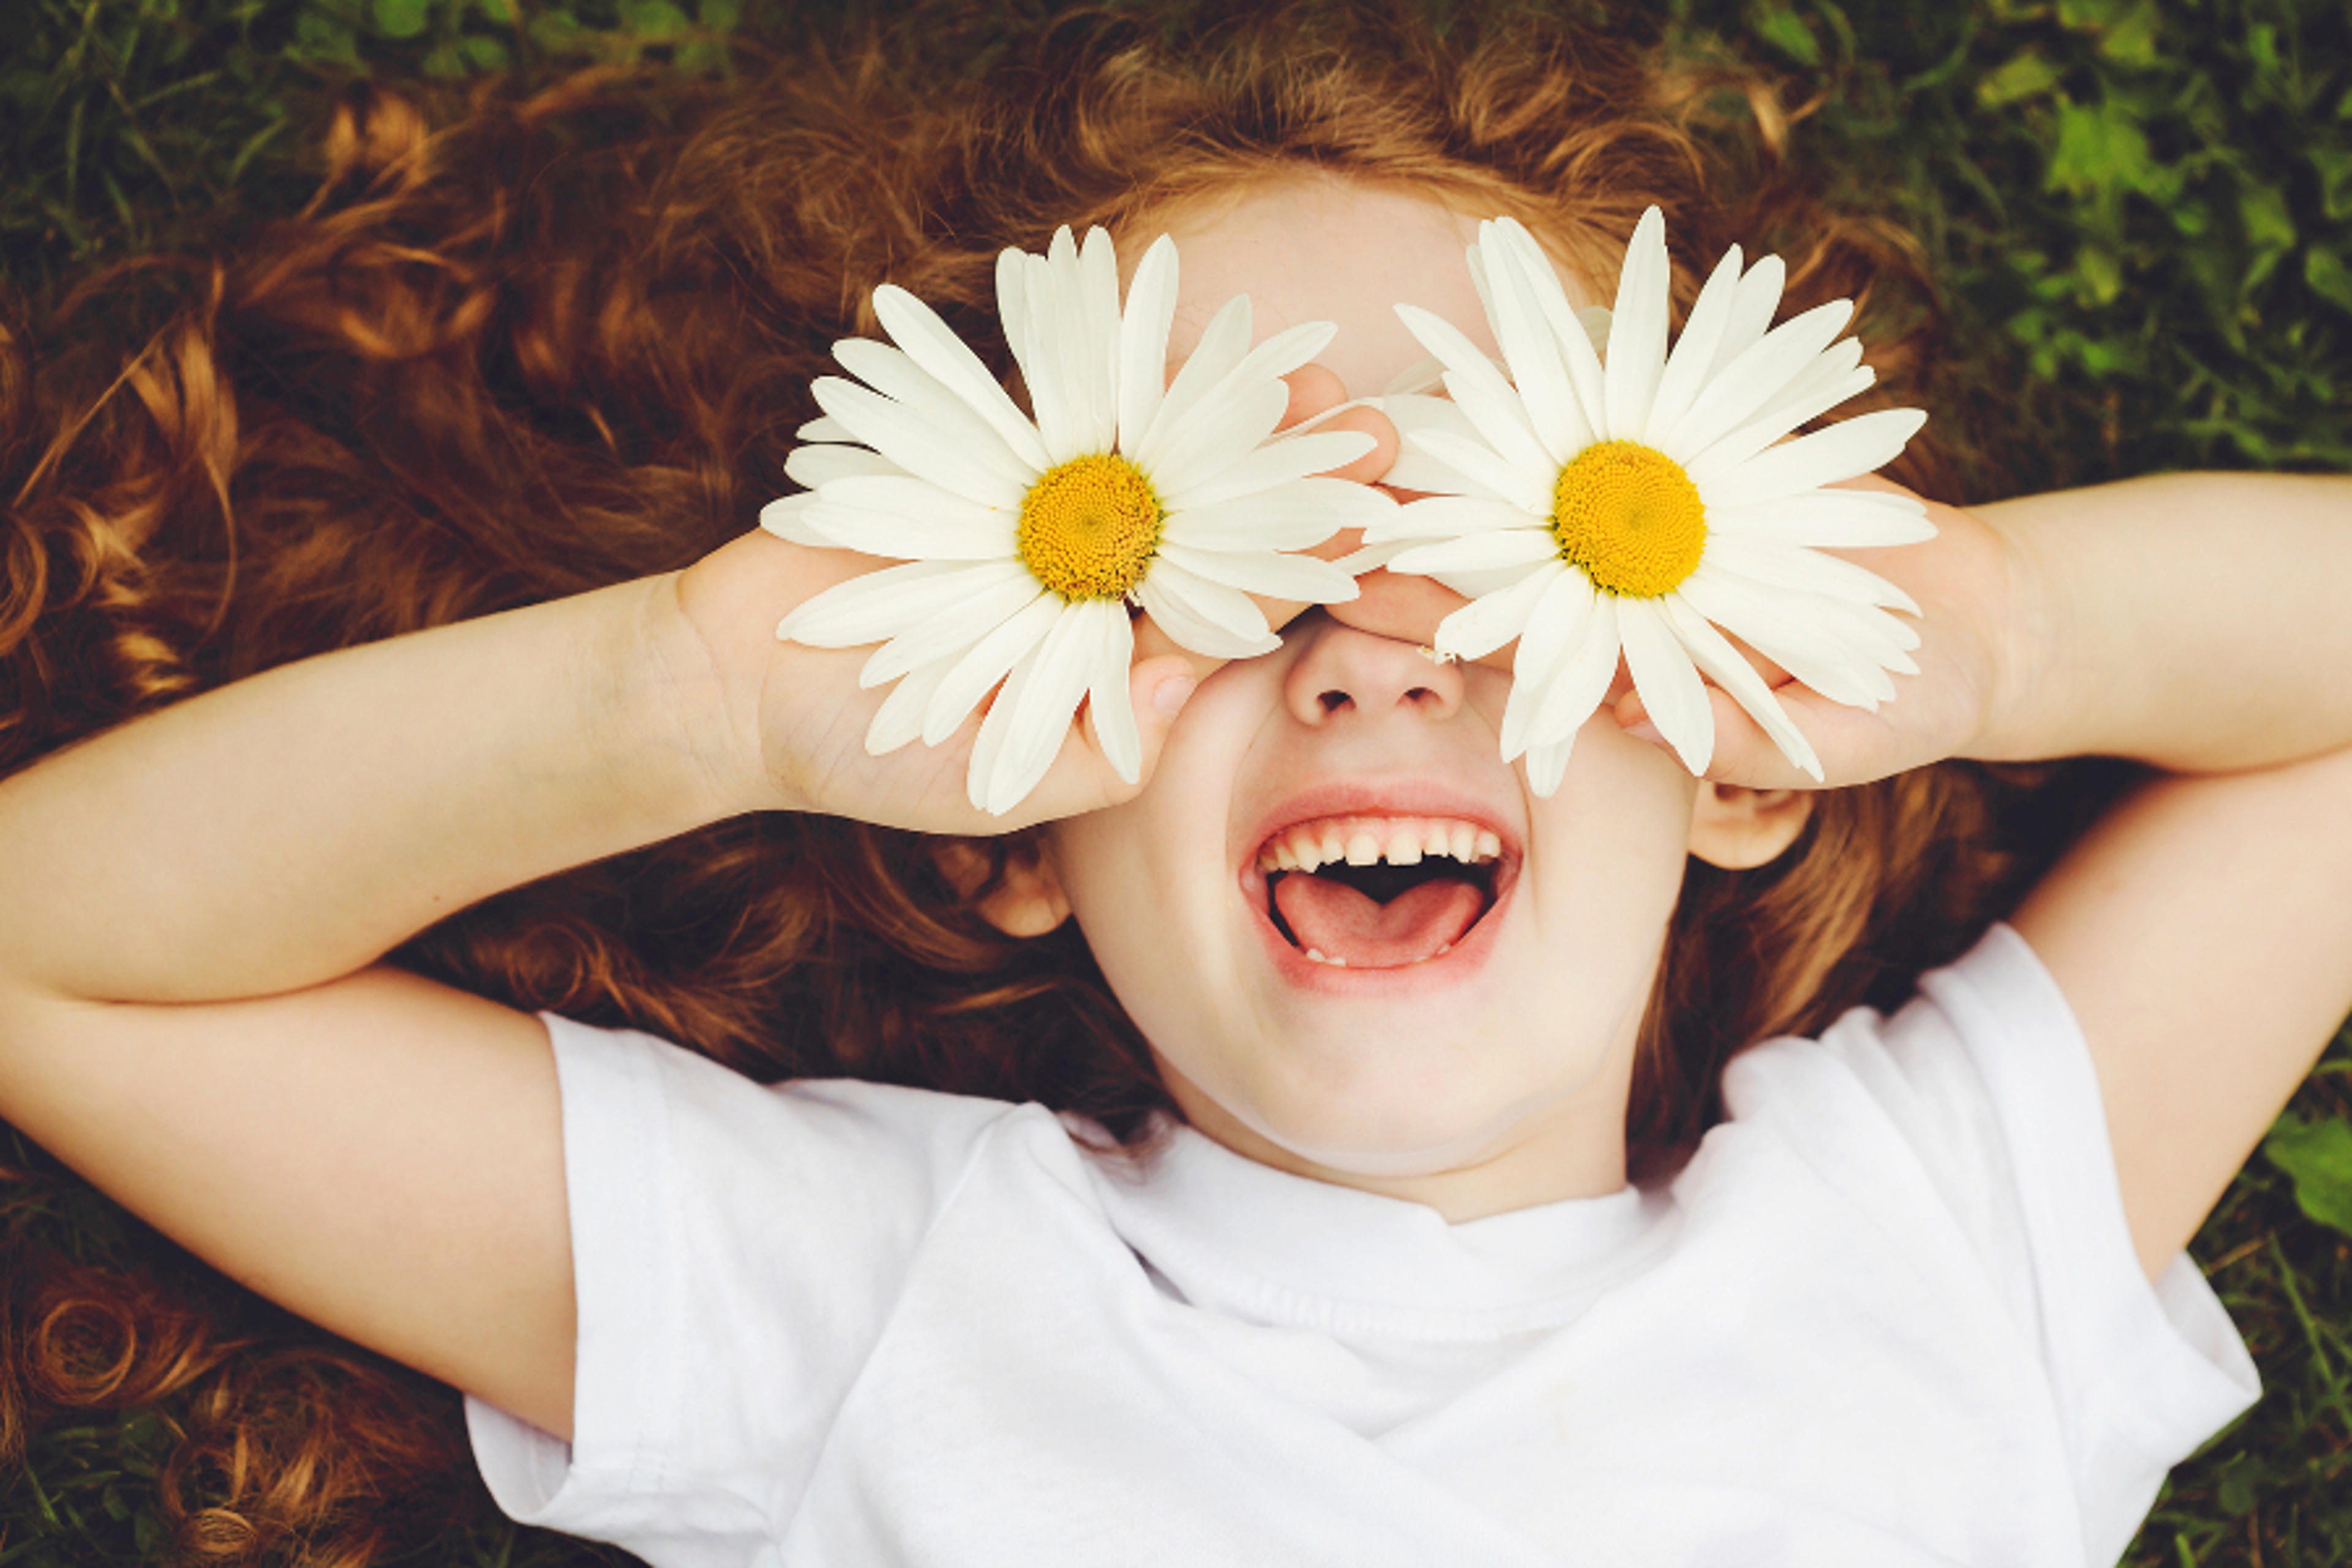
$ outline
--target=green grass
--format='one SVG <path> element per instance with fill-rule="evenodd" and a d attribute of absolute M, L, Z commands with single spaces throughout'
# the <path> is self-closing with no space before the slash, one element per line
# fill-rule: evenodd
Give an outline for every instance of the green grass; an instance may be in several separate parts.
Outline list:
<path fill-rule="evenodd" d="M 1896 216 L 1917 234 L 1946 288 L 1959 360 L 1952 415 L 1982 447 L 1995 488 L 2025 489 L 2186 466 L 2352 468 L 2352 14 L 2337 0 L 2008 0 L 1876 6 L 1813 0 L 1673 0 L 1667 19 L 1687 49 L 1765 63 L 1819 107 L 1799 124 L 1798 147 L 1848 204 Z M 445 80 L 614 59 L 719 73 L 809 14 L 727 0 L 12 0 L 0 80 L 0 276 L 37 302 L 103 259 L 204 242 L 299 203 L 309 190 L 305 132 L 352 73 Z M 2127 1560 L 2136 1568 L 2352 1563 L 2352 1042 L 2341 1037 L 2292 1110 L 2304 1131 L 2251 1163 L 2194 1245 L 2262 1365 L 2269 1393 L 2256 1410 L 2179 1472 Z M 0 1478 L 0 1568 L 139 1563 L 156 1551 L 153 1469 L 178 1411 L 160 1409 L 51 1426 L 21 1473 Z M 0 1223 L 28 1226 L 80 1257 L 152 1253 L 142 1230 L 75 1184 L 51 1182 L 0 1203 Z M 418 1547 L 410 1562 L 530 1564 L 606 1559 L 558 1539 L 493 1523 Z"/>

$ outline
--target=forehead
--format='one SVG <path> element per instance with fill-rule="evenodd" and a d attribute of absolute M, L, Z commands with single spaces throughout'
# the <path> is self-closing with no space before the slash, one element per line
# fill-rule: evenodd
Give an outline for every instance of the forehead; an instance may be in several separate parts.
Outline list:
<path fill-rule="evenodd" d="M 1339 334 L 1319 358 L 1343 380 L 1350 395 L 1378 395 L 1395 375 L 1427 357 L 1393 312 L 1396 303 L 1415 304 L 1446 319 L 1491 353 L 1495 347 L 1465 261 L 1465 250 L 1476 237 L 1477 221 L 1418 189 L 1307 173 L 1238 185 L 1230 192 L 1197 197 L 1139 228 L 1139 243 L 1167 231 L 1180 248 L 1180 295 L 1171 342 L 1171 361 L 1188 355 L 1215 311 L 1237 293 L 1251 297 L 1255 336 L 1261 340 L 1301 321 L 1334 321 Z M 1139 257 L 1142 243 L 1121 247 Z"/>

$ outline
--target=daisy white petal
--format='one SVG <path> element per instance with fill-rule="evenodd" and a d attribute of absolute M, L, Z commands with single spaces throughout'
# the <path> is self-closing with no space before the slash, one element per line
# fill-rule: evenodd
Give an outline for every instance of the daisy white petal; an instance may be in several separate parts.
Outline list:
<path fill-rule="evenodd" d="M 1286 330 L 1254 348 L 1162 433 L 1156 429 L 1147 437 L 1147 455 L 1139 458 L 1160 479 L 1163 489 L 1172 497 L 1222 479 L 1228 466 L 1271 435 L 1288 402 L 1288 387 L 1278 379 L 1309 361 L 1328 344 L 1337 329 L 1332 322 L 1307 322 Z M 1260 396 L 1258 389 L 1267 387 L 1282 392 L 1282 406 L 1253 403 L 1250 421 L 1237 431 L 1203 446 L 1198 432 L 1223 421 L 1226 405 Z M 1295 431 L 1284 437 L 1286 441 L 1302 437 Z"/>
<path fill-rule="evenodd" d="M 1415 547 L 1396 557 L 1391 564 L 1398 572 L 1416 574 L 1528 567 L 1559 558 L 1558 547 L 1546 530 L 1510 529 L 1486 531 Z"/>
<path fill-rule="evenodd" d="M 1606 370 L 1607 434 L 1613 439 L 1642 440 L 1647 437 L 1649 416 L 1667 347 L 1670 271 L 1662 212 L 1654 205 L 1639 220 L 1625 257 L 1614 303 Z"/>
<path fill-rule="evenodd" d="M 1706 619 L 1691 608 L 1678 595 L 1669 595 L 1657 601 L 1661 614 L 1699 669 L 1724 689 L 1761 727 L 1790 763 L 1820 783 L 1825 778 L 1817 755 L 1759 673 Z"/>
<path fill-rule="evenodd" d="M 1570 740 L 1556 744 L 1530 747 L 1525 754 L 1527 773 L 1531 791 L 1539 797 L 1548 798 L 1554 794 L 1562 779 L 1571 752 L 1572 735 Z"/>
<path fill-rule="evenodd" d="M 855 442 L 859 438 L 845 426 L 828 416 L 821 416 L 803 424 L 795 433 L 796 439 L 803 442 L 827 444 Z"/>
<path fill-rule="evenodd" d="M 869 688 L 885 683 L 919 667 L 952 658 L 994 627 L 1028 606 L 1043 591 L 1016 563 L 991 563 L 968 570 L 958 582 L 961 596 L 937 605 L 931 613 L 906 626 L 877 648 L 860 671 L 859 685 Z"/>
<path fill-rule="evenodd" d="M 1013 354 L 1016 367 L 1020 366 L 1020 357 L 1027 349 L 1030 330 L 1027 286 L 1027 264 L 1032 258 L 1017 249 L 1009 247 L 999 253 L 995 279 L 1000 326 L 1009 351 Z"/>
<path fill-rule="evenodd" d="M 1318 545 L 1346 528 L 1372 530 L 1387 526 L 1399 509 L 1394 501 L 1378 489 L 1349 481 L 1309 476 L 1273 486 L 1263 491 L 1203 507 L 1194 506 L 1169 514 L 1162 537 L 1169 542 L 1212 550 L 1295 551 Z"/>
<path fill-rule="evenodd" d="M 1511 382 L 1525 404 L 1528 419 L 1551 462 L 1559 463 L 1589 443 L 1595 436 L 1569 376 L 1558 340 L 1551 331 L 1538 299 L 1538 289 L 1558 286 L 1547 268 L 1539 279 L 1527 276 L 1521 252 L 1514 246 L 1492 246 L 1487 269 L 1496 335 L 1511 374 Z M 1495 226 L 1482 224 L 1482 237 Z"/>
<path fill-rule="evenodd" d="M 910 672 L 889 689 L 870 723 L 864 745 L 869 755 L 881 756 L 898 750 L 920 737 L 924 712 L 938 688 L 952 668 L 950 661 L 944 660 Z"/>
<path fill-rule="evenodd" d="M 820 377 L 811 387 L 820 405 L 861 440 L 910 475 L 926 479 L 948 490 L 988 505 L 1012 507 L 1019 505 L 1021 484 L 1004 476 L 997 465 L 963 448 L 907 407 L 859 384 L 842 378 Z"/>
<path fill-rule="evenodd" d="M 1756 584 L 1859 603 L 1899 609 L 1915 616 L 1920 613 L 1915 601 L 1899 588 L 1855 563 L 1801 547 L 1793 547 L 1753 537 L 1727 536 L 1719 532 L 1709 542 L 1708 552 L 1714 570 L 1727 572 Z"/>
<path fill-rule="evenodd" d="M 1496 569 L 1451 571 L 1429 574 L 1431 579 L 1463 597 L 1476 600 L 1511 587 L 1528 569 L 1522 566 Z"/>
<path fill-rule="evenodd" d="M 764 531 L 793 543 L 819 548 L 838 548 L 836 542 L 805 525 L 802 515 L 816 499 L 814 494 L 805 492 L 771 501 L 763 506 L 759 515 L 759 525 Z"/>
<path fill-rule="evenodd" d="M 1783 397 L 1775 407 L 1718 440 L 1687 464 L 1687 471 L 1704 493 L 1711 482 L 1785 437 L 1796 426 L 1867 390 L 1874 383 L 1874 373 L 1867 367 L 1857 367 L 1834 379 L 1807 387 L 1804 397 Z"/>
<path fill-rule="evenodd" d="M 1410 365 L 1391 379 L 1381 394 L 1382 400 L 1427 395 L 1442 384 L 1444 363 L 1432 356 Z"/>
<path fill-rule="evenodd" d="M 1919 542 L 1935 536 L 1936 527 L 1925 518 L 1923 509 L 1910 497 L 1882 491 L 1827 489 L 1748 506 L 1709 508 L 1709 524 L 1715 537 L 1760 538 L 1786 545 L 1822 548 L 1891 546 Z"/>
<path fill-rule="evenodd" d="M 1621 601 L 1610 595 L 1596 595 L 1591 604 L 1591 614 L 1569 658 L 1554 668 L 1549 680 L 1537 689 L 1520 746 L 1571 746 L 1577 733 L 1600 708 L 1616 677 L 1622 651 Z M 1505 746 L 1506 761 L 1514 754 L 1510 746 Z"/>
<path fill-rule="evenodd" d="M 1706 279 L 1664 364 L 1648 421 L 1649 443 L 1664 449 L 1674 429 L 1708 383 L 1717 350 L 1728 328 L 1741 273 L 1741 250 L 1734 244 Z"/>
<path fill-rule="evenodd" d="M 1097 742 L 1117 775 L 1129 785 L 1139 782 L 1140 767 L 1140 740 L 1129 678 L 1134 654 L 1132 624 L 1123 604 L 1099 601 L 1077 607 L 1094 625 L 1099 647 L 1087 699 Z"/>
<path fill-rule="evenodd" d="M 1495 242 L 1517 253 L 1521 271 L 1552 332 L 1587 426 L 1597 434 L 1607 427 L 1606 372 L 1600 354 L 1610 331 L 1610 312 L 1603 307 L 1577 308 L 1571 304 L 1538 241 L 1517 219 L 1496 219 Z"/>
<path fill-rule="evenodd" d="M 1838 639 L 1802 596 L 1780 595 L 1727 574 L 1711 577 L 1701 573 L 1678 590 L 1690 606 L 1769 658 L 1822 696 L 1851 706 L 1872 709 L 1893 696 L 1892 685 L 1874 658 L 1856 658 L 1851 647 Z"/>
<path fill-rule="evenodd" d="M 1213 479 L 1239 457 L 1257 449 L 1275 431 L 1289 404 L 1288 389 L 1282 382 L 1268 379 L 1247 384 L 1224 396 L 1202 400 L 1192 416 L 1182 421 L 1155 448 L 1148 467 L 1160 481 L 1162 496 L 1183 494 Z"/>
<path fill-rule="evenodd" d="M 830 480 L 856 476 L 903 476 L 904 470 L 868 447 L 851 445 L 819 444 L 798 447 L 786 457 L 786 475 L 813 491 Z"/>
<path fill-rule="evenodd" d="M 1002 564 L 927 560 L 883 569 L 840 583 L 804 602 L 782 620 L 779 637 L 818 647 L 848 647 L 890 638 L 1003 578 Z"/>
<path fill-rule="evenodd" d="M 1219 609 L 1230 609 L 1228 605 L 1215 604 L 1209 593 L 1190 590 L 1213 590 L 1215 595 L 1230 595 L 1256 615 L 1246 596 L 1191 578 L 1187 588 L 1178 588 L 1172 573 L 1156 572 L 1138 589 L 1138 601 L 1162 631 L 1185 648 L 1210 658 L 1236 658 L 1255 657 L 1279 647 L 1279 640 L 1264 628 L 1263 616 L 1258 617 L 1259 631 L 1225 624 L 1202 606 L 1205 601 Z"/>
<path fill-rule="evenodd" d="M 1192 416 L 1249 353 L 1254 316 L 1248 296 L 1240 295 L 1228 301 L 1212 318 L 1202 335 L 1167 388 L 1151 422 L 1137 444 L 1126 450 L 1139 464 L 1155 468 L 1164 443 L 1180 437 L 1185 421 Z"/>
<path fill-rule="evenodd" d="M 1654 445 L 1679 462 L 1688 462 L 1784 394 L 1789 386 L 1840 333 L 1853 311 L 1851 300 L 1835 300 L 1811 310 L 1776 329 L 1730 363 L 1716 373 L 1685 416 Z"/>
<path fill-rule="evenodd" d="M 929 524 L 971 529 L 994 539 L 1013 526 L 1017 512 L 976 502 L 918 478 L 889 475 L 849 475 L 829 480 L 819 493 L 821 500 L 828 506 L 917 517 Z"/>
<path fill-rule="evenodd" d="M 1689 654 L 1672 633 L 1655 601 L 1625 599 L 1619 604 L 1619 629 L 1629 673 L 1650 719 L 1694 775 L 1703 774 L 1711 760 L 1716 729 L 1705 689 Z"/>
<path fill-rule="evenodd" d="M 1432 645 L 1439 651 L 1463 658 L 1481 658 L 1519 637 L 1555 577 L 1567 574 L 1567 568 L 1555 565 L 1526 574 L 1506 589 L 1482 597 L 1445 616 L 1439 624 Z"/>
<path fill-rule="evenodd" d="M 894 342 L 912 360 L 982 417 L 1023 462 L 1038 471 L 1047 466 L 1045 450 L 1034 427 L 977 355 L 955 335 L 929 306 L 903 289 L 886 283 L 876 289 L 872 300 L 878 319 Z"/>
<path fill-rule="evenodd" d="M 1383 569 L 1395 555 L 1411 545 L 1411 541 L 1392 541 L 1385 542 L 1367 544 L 1335 560 L 1331 564 L 1358 577 L 1370 572 Z"/>
<path fill-rule="evenodd" d="M 973 802 L 993 815 L 1003 815 L 1029 793 L 1050 768 L 1068 735 L 1075 710 L 1091 683 L 1103 645 L 1096 627 L 1085 614 L 1064 614 L 1006 683 L 998 702 L 1010 711 L 1001 748 L 991 759 L 976 745 L 968 783 Z"/>
<path fill-rule="evenodd" d="M 1510 529 L 1540 529 L 1540 521 L 1511 503 L 1463 495 L 1433 495 L 1403 503 L 1380 531 L 1367 531 L 1367 540 L 1393 538 L 1443 539 Z"/>
<path fill-rule="evenodd" d="M 1118 355 L 1118 442 L 1123 449 L 1135 450 L 1158 412 L 1166 386 L 1166 350 L 1177 298 L 1179 269 L 1176 247 L 1172 239 L 1162 234 L 1147 251 L 1135 274 L 1121 322 Z"/>
<path fill-rule="evenodd" d="M 1861 363 L 1863 350 L 1860 341 L 1847 336 L 1835 341 L 1789 383 L 1782 394 L 1751 417 L 1750 424 L 1777 423 L 1783 432 L 1793 430 L 1875 383 L 1875 371 Z"/>
<path fill-rule="evenodd" d="M 1739 279 L 1729 318 L 1708 373 L 1709 379 L 1728 366 L 1763 338 L 1779 307 L 1785 281 L 1785 265 L 1777 255 L 1765 255 Z"/>
<path fill-rule="evenodd" d="M 1214 478 L 1166 497 L 1171 511 L 1211 506 L 1318 474 L 1351 462 L 1371 451 L 1377 443 L 1370 434 L 1359 431 L 1328 431 L 1275 440 L 1223 467 Z"/>
<path fill-rule="evenodd" d="M 1316 604 L 1343 603 L 1355 599 L 1360 593 L 1354 576 L 1312 556 L 1256 552 L 1248 553 L 1201 551 L 1167 541 L 1160 546 L 1160 558 L 1206 580 L 1259 596 Z"/>
<path fill-rule="evenodd" d="M 1871 472 L 1894 458 L 1925 421 L 1925 412 L 1914 409 L 1890 409 L 1862 415 L 1766 450 L 1738 469 L 1711 482 L 1709 501 L 1727 505 L 1746 505 L 1778 499 Z"/>
<path fill-rule="evenodd" d="M 1533 519 L 1541 519 L 1549 510 L 1550 497 L 1538 479 L 1516 467 L 1491 447 L 1437 429 L 1413 432 L 1406 442 L 1445 466 L 1465 475 L 1484 489 L 1522 509 Z"/>
<path fill-rule="evenodd" d="M 1010 514 L 993 522 L 874 510 L 826 501 L 820 491 L 818 500 L 801 513 L 803 526 L 833 539 L 838 545 L 896 560 L 944 559 L 972 561 L 1002 557 L 1013 535 Z"/>
<path fill-rule="evenodd" d="M 1446 364 L 1443 381 L 1453 400 L 1473 426 L 1516 469 L 1540 473 L 1556 461 L 1530 422 L 1528 408 L 1490 360 L 1448 322 L 1432 313 L 1409 305 L 1394 307 L 1401 321 Z M 1556 431 L 1556 438 L 1565 437 L 1564 425 Z M 1519 300 L 1515 279 L 1511 299 Z"/>
<path fill-rule="evenodd" d="M 903 407 L 977 461 L 986 465 L 1010 485 L 1025 488 L 1042 467 L 1023 458 L 990 422 L 900 350 L 871 340 L 845 339 L 835 343 L 833 353 L 838 363 L 866 384 Z"/>
<path fill-rule="evenodd" d="M 936 746 L 956 731 L 980 702 L 1046 634 L 1064 608 L 1050 594 L 1043 594 L 979 638 L 954 662 L 925 710 L 922 737 L 926 744 Z"/>
<path fill-rule="evenodd" d="M 1600 596 L 1584 573 L 1564 566 L 1550 577 L 1544 600 L 1535 608 L 1522 635 L 1515 666 L 1542 671 L 1554 670 L 1575 653 L 1586 634 Z"/>
<path fill-rule="evenodd" d="M 1509 762 L 1534 743 L 1555 744 L 1583 721 L 1591 708 L 1563 719 L 1582 684 L 1589 684 L 1589 662 L 1604 658 L 1612 678 L 1618 656 L 1612 605 L 1595 592 L 1581 574 L 1564 568 L 1547 577 L 1545 590 L 1521 631 L 1513 663 L 1514 681 L 1499 730 L 1503 759 Z M 1556 706 L 1553 723 L 1538 729 L 1548 699 L 1564 679 L 1571 682 Z M 1610 607 L 1611 622 L 1601 625 L 1601 610 Z"/>

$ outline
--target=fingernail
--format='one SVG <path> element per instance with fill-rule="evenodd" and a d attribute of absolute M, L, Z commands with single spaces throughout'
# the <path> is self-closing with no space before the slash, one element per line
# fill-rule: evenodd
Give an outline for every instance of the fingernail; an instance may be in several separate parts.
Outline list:
<path fill-rule="evenodd" d="M 1659 730 L 1652 723 L 1645 720 L 1626 728 L 1622 732 L 1631 737 L 1643 741 L 1663 748 L 1667 745 L 1667 742 Z"/>
<path fill-rule="evenodd" d="M 1190 699 L 1198 683 L 1192 677 L 1181 676 L 1163 680 L 1153 689 L 1152 705 L 1160 714 L 1171 718 L 1178 714 Z"/>

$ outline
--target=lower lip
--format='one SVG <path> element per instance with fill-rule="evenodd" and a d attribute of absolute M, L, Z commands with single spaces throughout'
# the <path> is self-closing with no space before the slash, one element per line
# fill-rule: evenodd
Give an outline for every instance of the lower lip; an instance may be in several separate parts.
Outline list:
<path fill-rule="evenodd" d="M 1282 934 L 1267 914 L 1268 892 L 1265 874 L 1253 868 L 1243 882 L 1259 936 L 1283 980 L 1296 987 L 1328 996 L 1391 998 L 1442 990 L 1457 984 L 1481 969 L 1494 950 L 1504 914 L 1516 889 L 1516 868 L 1497 873 L 1494 900 L 1465 935 L 1442 954 L 1410 964 L 1378 968 L 1358 968 L 1314 961 Z"/>

